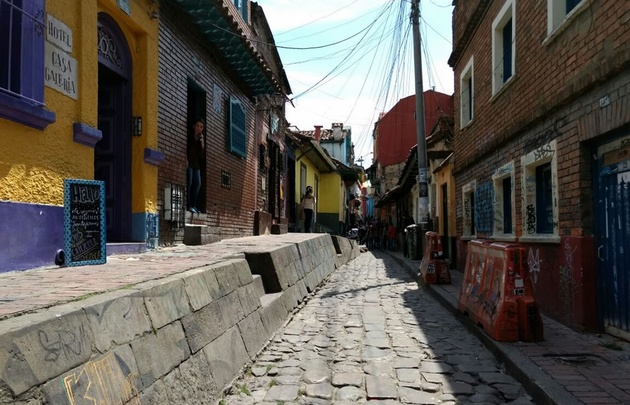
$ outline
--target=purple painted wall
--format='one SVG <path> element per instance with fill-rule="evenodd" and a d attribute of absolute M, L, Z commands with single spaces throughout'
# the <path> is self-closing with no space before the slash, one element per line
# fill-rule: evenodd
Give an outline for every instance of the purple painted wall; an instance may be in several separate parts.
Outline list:
<path fill-rule="evenodd" d="M 0 201 L 0 272 L 28 269 L 38 267 L 54 265 L 56 250 L 64 248 L 64 234 L 63 207 L 59 206 L 42 205 Z"/>

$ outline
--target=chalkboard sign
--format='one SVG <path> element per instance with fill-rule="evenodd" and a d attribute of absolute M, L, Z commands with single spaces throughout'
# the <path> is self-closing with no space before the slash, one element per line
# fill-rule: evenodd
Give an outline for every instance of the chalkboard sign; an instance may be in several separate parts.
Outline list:
<path fill-rule="evenodd" d="M 64 179 L 64 194 L 65 264 L 71 266 L 102 264 L 106 262 L 106 237 L 105 214 L 105 185 L 103 181 Z"/>

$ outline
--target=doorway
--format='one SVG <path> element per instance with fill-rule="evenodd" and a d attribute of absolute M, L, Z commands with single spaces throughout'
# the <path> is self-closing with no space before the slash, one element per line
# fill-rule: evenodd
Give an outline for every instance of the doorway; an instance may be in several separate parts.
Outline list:
<path fill-rule="evenodd" d="M 600 323 L 607 333 L 626 339 L 630 338 L 630 253 L 627 248 L 630 243 L 630 178 L 630 135 L 626 135 L 622 138 L 597 147 L 597 163 L 595 167 L 594 179 L 597 184 L 595 190 L 596 225 L 595 230 L 597 273 L 597 289 Z"/>
<path fill-rule="evenodd" d="M 124 35 L 114 20 L 106 14 L 99 12 L 98 23 L 98 128 L 101 132 L 102 138 L 94 147 L 94 178 L 105 183 L 106 230 L 108 242 L 122 242 L 131 240 L 131 202 L 132 198 L 131 169 L 131 99 L 132 95 L 131 78 L 131 59 Z"/>

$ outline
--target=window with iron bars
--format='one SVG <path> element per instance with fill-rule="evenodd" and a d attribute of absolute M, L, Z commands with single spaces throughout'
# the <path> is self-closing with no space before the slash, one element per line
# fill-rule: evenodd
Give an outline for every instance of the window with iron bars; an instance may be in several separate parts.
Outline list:
<path fill-rule="evenodd" d="M 55 120 L 55 114 L 44 109 L 44 76 L 45 72 L 44 55 L 45 25 L 45 0 L 0 0 L 0 67 L 0 117 L 15 121 L 35 128 L 42 129 Z"/>

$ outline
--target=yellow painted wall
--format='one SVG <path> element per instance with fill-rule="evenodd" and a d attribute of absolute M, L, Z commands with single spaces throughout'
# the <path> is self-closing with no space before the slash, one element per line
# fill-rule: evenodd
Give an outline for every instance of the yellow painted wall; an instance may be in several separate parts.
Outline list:
<path fill-rule="evenodd" d="M 448 221 L 449 219 L 448 233 L 445 232 L 442 221 L 440 220 L 438 225 L 439 227 L 438 233 L 442 235 L 456 236 L 456 199 L 455 197 L 456 193 L 455 180 L 453 174 L 453 164 L 448 164 L 437 173 L 437 207 L 440 218 L 443 218 L 442 207 L 442 196 L 441 189 L 444 184 L 447 184 L 448 203 Z"/>
<path fill-rule="evenodd" d="M 57 0 L 46 2 L 46 12 L 62 22 L 72 30 L 73 44 L 71 55 L 78 63 L 78 100 L 73 99 L 49 87 L 45 87 L 45 107 L 56 114 L 56 121 L 43 130 L 37 130 L 0 117 L 0 200 L 57 205 L 63 205 L 63 179 L 68 178 L 93 179 L 94 149 L 73 141 L 73 123 L 78 122 L 97 128 L 98 90 L 97 15 L 98 11 L 106 11 L 115 18 L 127 37 L 133 61 L 133 115 L 143 117 L 143 135 L 133 139 L 132 178 L 133 197 L 132 212 L 157 211 L 157 168 L 144 163 L 144 147 L 157 148 L 157 60 L 158 20 L 151 19 L 150 12 L 157 6 L 146 0 L 131 0 L 132 15 L 128 16 L 117 7 L 116 0 Z"/>
<path fill-rule="evenodd" d="M 296 186 L 295 191 L 295 200 L 298 204 L 301 200 L 302 196 L 302 191 L 309 185 L 315 188 L 315 175 L 321 178 L 319 172 L 315 167 L 309 160 L 303 157 L 296 162 L 296 175 L 295 182 Z M 301 166 L 303 163 L 306 167 L 307 174 L 306 179 L 306 184 L 301 184 Z"/>
<path fill-rule="evenodd" d="M 325 213 L 338 213 L 340 208 L 340 202 L 341 196 L 340 196 L 342 181 L 338 173 L 328 173 L 320 176 L 320 186 L 318 202 L 318 212 Z"/>

